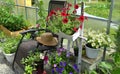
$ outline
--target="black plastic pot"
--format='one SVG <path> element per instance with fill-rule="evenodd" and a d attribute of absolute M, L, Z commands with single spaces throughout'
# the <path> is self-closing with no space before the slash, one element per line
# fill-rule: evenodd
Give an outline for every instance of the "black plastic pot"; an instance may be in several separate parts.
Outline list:
<path fill-rule="evenodd" d="M 34 62 L 37 64 L 36 69 L 36 73 L 34 71 L 34 74 L 39 74 L 43 74 L 44 70 L 44 60 L 42 60 L 38 62 Z"/>

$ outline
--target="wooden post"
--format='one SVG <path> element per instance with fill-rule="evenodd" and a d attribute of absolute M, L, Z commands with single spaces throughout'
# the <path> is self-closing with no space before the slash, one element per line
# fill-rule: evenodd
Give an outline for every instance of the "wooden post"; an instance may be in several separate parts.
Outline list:
<path fill-rule="evenodd" d="M 79 50 L 78 53 L 79 51 L 78 56 L 78 62 L 77 62 L 79 70 L 79 74 L 80 74 L 81 70 L 81 67 L 82 63 L 81 65 L 82 61 L 81 63 L 82 57 L 82 44 L 83 40 L 84 39 L 80 38 Z M 85 3 L 81 2 L 81 16 L 84 16 L 84 10 L 83 7 L 84 9 L 84 4 Z M 84 25 L 84 20 L 81 24 L 82 26 L 81 37 L 83 37 L 83 33 Z"/>

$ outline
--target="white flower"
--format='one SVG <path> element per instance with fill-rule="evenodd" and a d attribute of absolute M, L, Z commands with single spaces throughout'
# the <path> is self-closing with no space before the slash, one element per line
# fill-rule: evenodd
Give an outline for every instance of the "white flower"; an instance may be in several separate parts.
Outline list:
<path fill-rule="evenodd" d="M 94 48 L 98 48 L 106 46 L 106 47 L 111 46 L 112 41 L 111 40 L 109 36 L 105 33 L 101 32 L 103 33 L 98 32 L 100 31 L 88 30 L 88 33 L 86 35 L 87 39 L 87 43 Z"/>
<path fill-rule="evenodd" d="M 40 55 L 40 59 L 44 59 L 44 56 L 41 52 Z"/>

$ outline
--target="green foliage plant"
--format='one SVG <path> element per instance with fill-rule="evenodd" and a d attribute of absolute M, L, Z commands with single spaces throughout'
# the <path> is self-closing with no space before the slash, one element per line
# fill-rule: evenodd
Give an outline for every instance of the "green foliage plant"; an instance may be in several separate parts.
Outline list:
<path fill-rule="evenodd" d="M 40 26 L 40 27 L 45 28 L 46 26 L 46 18 L 47 14 L 45 8 L 44 9 L 44 4 L 43 0 L 39 0 L 36 4 L 36 5 L 38 8 L 38 12 L 39 18 L 36 23 L 41 25 Z"/>
<path fill-rule="evenodd" d="M 97 69 L 93 70 L 90 71 L 89 74 L 111 74 L 111 73 L 113 69 L 111 64 L 107 62 L 103 61 L 105 62 L 101 62 L 97 65 Z"/>
<path fill-rule="evenodd" d="M 16 4 L 12 1 L 14 0 L 0 0 L 0 8 L 4 8 L 7 12 L 12 13 L 14 8 L 14 4 Z"/>
<path fill-rule="evenodd" d="M 24 74 L 32 74 L 33 71 L 36 70 L 36 66 L 37 66 L 36 62 L 39 62 L 43 60 L 40 58 L 40 54 L 41 54 L 43 53 L 35 52 L 36 53 L 30 52 L 28 56 L 26 58 L 22 58 L 21 63 L 25 66 L 25 70 Z"/>
<path fill-rule="evenodd" d="M 116 46 L 115 50 L 117 50 L 113 53 L 111 55 L 113 59 L 114 64 L 113 65 L 113 69 L 112 74 L 119 74 L 120 72 L 119 68 L 120 70 L 120 57 L 119 59 L 120 55 L 120 25 L 119 25 L 115 35 L 115 42 Z"/>
<path fill-rule="evenodd" d="M 3 51 L 7 54 L 15 53 L 15 52 L 17 49 L 17 45 L 19 41 L 20 38 L 18 37 L 19 38 L 11 37 L 7 37 L 3 43 L 1 43 L 1 45 L 3 49 Z"/>
<path fill-rule="evenodd" d="M 98 68 L 104 73 L 102 74 L 111 74 L 112 69 L 112 65 L 106 62 L 102 62 L 98 64 Z"/>
<path fill-rule="evenodd" d="M 120 25 L 119 25 L 115 35 L 115 41 L 116 47 L 116 51 L 120 52 Z"/>
<path fill-rule="evenodd" d="M 4 8 L 0 8 L 0 18 L 1 16 L 0 21 L 0 25 L 2 25 L 8 29 L 8 30 L 12 31 L 16 31 L 24 29 L 30 25 L 26 23 L 28 22 L 24 20 L 22 15 L 15 15 L 10 13 L 6 10 Z"/>
<path fill-rule="evenodd" d="M 14 6 L 14 2 L 10 0 L 2 1 L 4 0 L 0 1 L 0 5 L 1 3 L 0 8 L 0 18 L 1 16 L 0 21 L 0 25 L 2 25 L 8 29 L 8 30 L 12 31 L 16 31 L 24 29 L 26 29 L 26 27 L 30 26 L 28 22 L 27 20 L 26 22 L 25 18 L 24 20 L 22 15 L 15 15 L 13 12 Z"/>

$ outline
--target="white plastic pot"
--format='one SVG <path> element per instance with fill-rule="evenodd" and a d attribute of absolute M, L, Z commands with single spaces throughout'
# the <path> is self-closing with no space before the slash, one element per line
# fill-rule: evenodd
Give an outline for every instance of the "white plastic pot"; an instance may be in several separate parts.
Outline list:
<path fill-rule="evenodd" d="M 100 51 L 99 47 L 98 49 L 91 48 L 87 46 L 85 46 L 86 48 L 86 56 L 89 58 L 97 58 Z"/>
<path fill-rule="evenodd" d="M 4 52 L 3 53 L 7 61 L 11 64 L 12 64 L 14 59 L 15 53 L 7 54 Z"/>

